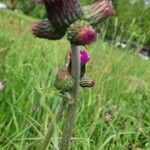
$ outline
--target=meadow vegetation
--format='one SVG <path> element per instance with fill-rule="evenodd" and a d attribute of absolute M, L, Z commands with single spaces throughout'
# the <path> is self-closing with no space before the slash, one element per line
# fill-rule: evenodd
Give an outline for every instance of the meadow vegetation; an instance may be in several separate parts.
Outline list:
<path fill-rule="evenodd" d="M 0 150 L 35 150 L 37 145 L 41 142 L 48 128 L 50 121 L 55 118 L 54 114 L 62 100 L 62 96 L 59 91 L 54 88 L 53 83 L 57 72 L 62 66 L 67 52 L 69 48 L 69 44 L 65 38 L 56 42 L 34 38 L 30 30 L 31 23 L 34 19 L 21 13 L 17 13 L 6 10 L 0 10 L 0 80 L 5 82 L 3 91 L 0 92 Z M 107 32 L 106 29 L 100 34 L 96 43 L 88 47 L 88 51 L 92 59 L 88 64 L 87 74 L 96 81 L 96 85 L 90 89 L 80 89 L 80 95 L 74 128 L 73 130 L 71 150 L 135 150 L 139 148 L 146 150 L 150 150 L 150 111 L 149 107 L 150 103 L 150 63 L 141 59 L 136 53 L 127 51 L 121 51 L 115 48 L 113 44 L 109 44 L 103 41 Z M 52 141 L 49 147 L 52 149 L 52 145 L 58 150 L 58 143 L 62 133 L 63 119 L 58 124 L 55 124 L 55 129 Z"/>

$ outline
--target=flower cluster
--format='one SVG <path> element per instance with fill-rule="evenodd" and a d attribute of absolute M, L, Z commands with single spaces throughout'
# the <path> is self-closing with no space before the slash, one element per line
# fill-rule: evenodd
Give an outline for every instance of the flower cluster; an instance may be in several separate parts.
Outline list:
<path fill-rule="evenodd" d="M 79 0 L 34 0 L 35 2 L 44 4 L 47 12 L 47 18 L 37 22 L 32 23 L 32 31 L 35 37 L 44 38 L 53 40 L 57 40 L 63 38 L 67 33 L 67 38 L 70 42 L 71 44 L 79 46 L 80 45 L 86 45 L 90 44 L 95 41 L 96 41 L 96 36 L 97 36 L 95 28 L 97 24 L 98 24 L 105 19 L 110 16 L 113 15 L 114 11 L 111 1 L 112 0 L 98 0 L 94 3 L 90 5 L 82 7 L 81 8 L 80 4 Z M 65 65 L 65 69 L 59 71 L 56 77 L 55 83 L 55 87 L 60 90 L 67 91 L 71 90 L 73 86 L 74 82 L 71 76 L 72 66 L 72 56 L 71 51 L 69 51 L 67 57 L 67 62 Z M 86 51 L 86 50 L 81 49 L 80 52 L 80 86 L 83 87 L 90 87 L 94 86 L 95 82 L 95 81 L 85 76 L 86 70 L 86 63 L 91 59 Z"/>
<path fill-rule="evenodd" d="M 81 7 L 79 1 L 80 0 L 34 0 L 35 2 L 44 4 L 46 8 L 47 12 L 48 18 L 35 23 L 36 22 L 33 23 L 32 28 L 34 35 L 40 38 L 46 38 L 54 40 L 59 39 L 60 39 L 67 33 L 68 40 L 72 43 L 76 45 L 84 45 L 89 44 L 95 41 L 96 39 L 96 32 L 94 28 L 93 28 L 103 20 L 112 15 L 113 15 L 114 11 L 111 1 L 112 0 L 99 0 L 93 4 L 87 6 Z"/>

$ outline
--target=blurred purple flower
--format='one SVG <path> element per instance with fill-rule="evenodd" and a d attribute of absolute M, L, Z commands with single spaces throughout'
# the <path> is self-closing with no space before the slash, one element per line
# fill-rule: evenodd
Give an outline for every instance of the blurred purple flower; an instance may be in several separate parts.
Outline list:
<path fill-rule="evenodd" d="M 4 86 L 2 81 L 0 81 L 0 93 L 4 88 Z"/>
<path fill-rule="evenodd" d="M 112 121 L 113 119 L 113 118 L 112 114 L 108 114 L 110 113 L 106 114 L 105 119 L 107 121 Z"/>

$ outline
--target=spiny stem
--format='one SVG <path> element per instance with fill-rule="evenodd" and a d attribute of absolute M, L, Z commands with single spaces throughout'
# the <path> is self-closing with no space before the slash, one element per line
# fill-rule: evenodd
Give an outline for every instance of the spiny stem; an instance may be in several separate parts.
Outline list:
<path fill-rule="evenodd" d="M 53 133 L 54 129 L 54 122 L 52 122 L 49 127 L 48 130 L 48 131 L 44 140 L 41 145 L 39 150 L 46 150 L 47 148 Z M 56 122 L 57 122 L 61 119 L 65 106 L 66 102 L 67 101 L 63 100 L 60 105 L 59 108 L 58 112 L 56 114 Z"/>
<path fill-rule="evenodd" d="M 69 149 L 70 141 L 72 134 L 72 130 L 75 118 L 75 114 L 77 106 L 77 101 L 78 91 L 80 76 L 80 52 L 78 47 L 72 44 L 71 45 L 72 63 L 72 69 L 71 71 L 73 79 L 74 77 L 75 83 L 73 90 L 70 93 L 72 97 L 72 103 L 68 104 L 68 107 L 66 119 L 64 125 L 62 138 L 60 143 L 59 148 L 61 150 L 67 150 Z"/>

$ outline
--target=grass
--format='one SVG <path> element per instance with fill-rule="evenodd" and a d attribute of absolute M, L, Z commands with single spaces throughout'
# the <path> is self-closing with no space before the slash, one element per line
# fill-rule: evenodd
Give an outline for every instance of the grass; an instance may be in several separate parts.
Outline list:
<path fill-rule="evenodd" d="M 65 38 L 59 41 L 51 41 L 34 38 L 30 31 L 31 22 L 33 19 L 23 15 L 0 9 L 0 80 L 5 80 L 5 88 L 0 94 L 0 150 L 34 150 L 44 137 L 51 119 L 54 117 L 54 113 L 57 109 L 58 105 L 61 100 L 61 96 L 57 90 L 53 86 L 53 81 L 57 72 L 64 64 L 64 58 L 69 48 L 69 44 Z M 97 42 L 88 48 L 91 58 L 90 62 L 87 69 L 87 74 L 97 81 L 94 88 L 90 89 L 80 89 L 80 98 L 78 104 L 78 108 L 73 132 L 71 150 L 135 150 L 137 147 L 145 150 L 150 150 L 150 111 L 149 107 L 150 103 L 150 65 L 149 61 L 141 60 L 136 54 L 125 51 L 120 51 L 113 46 L 98 39 Z M 64 117 L 63 116 L 62 121 L 55 125 L 55 130 L 52 142 L 55 148 L 58 149 L 58 143 L 61 136 Z M 107 121 L 105 117 L 108 113 L 112 115 L 112 121 Z M 117 105 L 117 109 L 112 107 L 113 104 Z M 49 149 L 53 149 L 51 143 Z"/>

